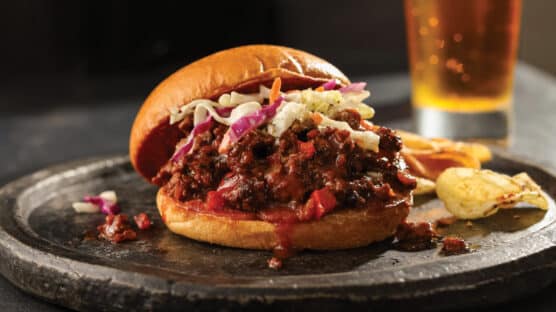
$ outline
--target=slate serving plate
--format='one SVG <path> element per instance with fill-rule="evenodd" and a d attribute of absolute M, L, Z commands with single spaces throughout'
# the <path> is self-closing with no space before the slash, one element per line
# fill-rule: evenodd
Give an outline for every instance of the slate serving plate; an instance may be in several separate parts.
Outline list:
<path fill-rule="evenodd" d="M 461 308 L 495 303 L 536 291 L 552 282 L 556 276 L 556 211 L 553 200 L 547 212 L 531 208 L 505 210 L 491 217 L 471 223 L 459 221 L 442 230 L 443 234 L 455 233 L 464 237 L 478 249 L 467 255 L 442 257 L 436 249 L 412 253 L 393 250 L 389 241 L 354 250 L 323 252 L 305 251 L 288 260 L 281 271 L 267 269 L 268 252 L 241 250 L 208 245 L 177 236 L 166 230 L 157 214 L 154 200 L 156 189 L 136 176 L 126 156 L 94 159 L 65 164 L 43 170 L 8 184 L 0 190 L 0 272 L 16 286 L 29 293 L 70 308 L 87 311 L 110 310 L 201 310 L 217 308 L 223 310 L 262 308 L 271 309 L 297 308 L 334 309 L 392 309 L 409 305 L 416 310 L 433 310 L 449 307 Z M 132 215 L 145 211 L 154 219 L 155 227 L 149 231 L 139 232 L 139 240 L 116 245 L 93 239 L 95 226 L 103 222 L 103 215 L 76 214 L 70 205 L 86 194 L 94 194 L 113 188 L 118 194 L 123 212 Z M 556 175 L 535 165 L 498 154 L 487 167 L 510 174 L 526 170 L 552 198 L 556 197 Z M 431 220 L 448 214 L 435 197 L 419 197 L 410 216 L 410 220 Z"/>

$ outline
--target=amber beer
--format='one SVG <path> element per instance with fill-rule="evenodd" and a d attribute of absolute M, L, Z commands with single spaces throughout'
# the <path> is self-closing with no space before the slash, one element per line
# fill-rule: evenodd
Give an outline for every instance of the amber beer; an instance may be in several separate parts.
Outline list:
<path fill-rule="evenodd" d="M 445 136 L 461 139 L 505 139 L 508 134 L 508 121 L 512 103 L 513 75 L 517 51 L 521 5 L 521 0 L 405 0 L 405 6 L 410 68 L 412 83 L 412 98 L 418 131 L 427 136 Z"/>

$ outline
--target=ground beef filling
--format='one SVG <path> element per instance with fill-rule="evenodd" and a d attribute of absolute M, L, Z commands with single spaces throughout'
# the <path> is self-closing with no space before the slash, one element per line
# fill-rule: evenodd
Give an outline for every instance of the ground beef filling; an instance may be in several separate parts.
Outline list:
<path fill-rule="evenodd" d="M 383 203 L 407 196 L 415 186 L 414 180 L 406 174 L 405 166 L 398 153 L 401 148 L 401 140 L 388 128 L 378 127 L 374 130 L 380 137 L 379 153 L 361 149 L 351 138 L 348 131 L 329 128 L 320 131 L 312 121 L 295 122 L 278 140 L 260 129 L 244 135 L 225 155 L 218 154 L 217 149 L 228 126 L 215 123 L 211 130 L 196 138 L 195 151 L 177 162 L 169 161 L 153 179 L 154 183 L 165 187 L 171 196 L 180 201 L 196 199 L 205 200 L 216 193 L 226 208 L 254 212 L 273 206 L 296 208 L 305 205 L 316 190 L 328 197 L 332 194 L 335 208 L 350 207 L 368 207 L 375 203 Z M 335 115 L 334 119 L 348 122 L 353 129 L 360 130 L 360 116 L 357 112 L 345 111 Z M 187 117 L 179 126 L 186 136 L 192 128 L 192 117 Z"/>

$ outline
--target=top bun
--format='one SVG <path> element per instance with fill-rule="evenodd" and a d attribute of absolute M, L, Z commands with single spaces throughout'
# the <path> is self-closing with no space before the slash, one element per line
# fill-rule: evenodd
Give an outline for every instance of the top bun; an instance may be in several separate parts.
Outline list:
<path fill-rule="evenodd" d="M 205 57 L 182 68 L 161 82 L 151 93 L 140 108 L 131 130 L 129 152 L 131 161 L 137 172 L 150 181 L 171 156 L 179 139 L 183 135 L 176 126 L 169 125 L 169 109 L 186 104 L 195 99 L 215 99 L 222 94 L 233 91 L 244 92 L 256 92 L 261 84 L 269 86 L 276 77 L 280 77 L 282 81 L 282 90 L 297 89 L 317 86 L 332 79 L 337 79 L 344 85 L 350 83 L 347 77 L 335 67 L 326 61 L 308 53 L 285 47 L 269 45 L 249 45 L 225 50 Z"/>

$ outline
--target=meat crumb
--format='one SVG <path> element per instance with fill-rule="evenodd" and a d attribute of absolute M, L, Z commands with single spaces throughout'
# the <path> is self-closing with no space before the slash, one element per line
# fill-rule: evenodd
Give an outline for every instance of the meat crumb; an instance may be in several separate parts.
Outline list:
<path fill-rule="evenodd" d="M 86 241 L 96 240 L 97 238 L 97 234 L 94 230 L 90 229 L 86 231 L 85 231 L 83 236 L 83 240 Z"/>
<path fill-rule="evenodd" d="M 446 227 L 452 224 L 457 221 L 457 218 L 455 217 L 444 217 L 435 221 L 436 228 L 437 227 Z"/>
<path fill-rule="evenodd" d="M 139 213 L 138 215 L 134 216 L 134 220 L 137 226 L 140 230 L 146 230 L 150 228 L 152 224 L 152 223 L 147 214 L 145 213 Z"/>
<path fill-rule="evenodd" d="M 281 268 L 283 264 L 281 259 L 280 259 L 276 257 L 272 257 L 272 258 L 268 260 L 268 267 L 272 269 L 277 270 Z"/>
<path fill-rule="evenodd" d="M 438 237 L 430 222 L 421 222 L 417 223 L 409 222 L 404 222 L 398 226 L 396 234 L 395 233 L 396 241 L 393 246 L 398 250 L 407 251 L 418 251 L 435 248 L 436 246 L 436 241 Z"/>
<path fill-rule="evenodd" d="M 131 228 L 127 215 L 123 214 L 110 214 L 106 216 L 104 224 L 98 226 L 97 229 L 99 233 L 98 238 L 103 239 L 115 244 L 128 240 L 135 240 L 137 236 L 136 232 Z"/>
<path fill-rule="evenodd" d="M 470 252 L 470 249 L 468 245 L 463 239 L 456 237 L 452 237 L 448 236 L 443 239 L 442 243 L 443 245 L 440 253 L 446 256 L 462 254 Z"/>

